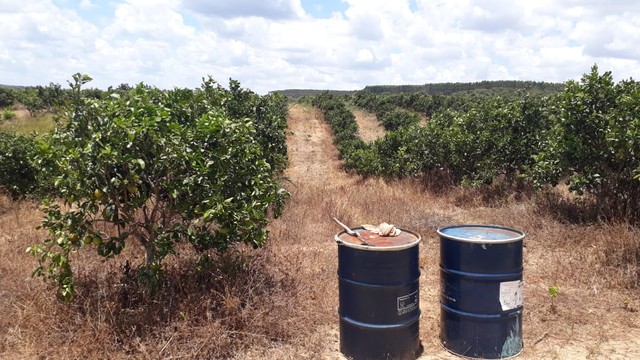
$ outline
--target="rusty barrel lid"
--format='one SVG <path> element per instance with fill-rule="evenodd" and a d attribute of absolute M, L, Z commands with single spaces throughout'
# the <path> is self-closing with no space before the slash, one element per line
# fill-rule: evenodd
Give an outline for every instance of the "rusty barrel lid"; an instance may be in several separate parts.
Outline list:
<path fill-rule="evenodd" d="M 514 229 L 496 225 L 457 225 L 439 228 L 437 231 L 438 235 L 444 238 L 464 242 L 484 244 L 499 244 L 515 242 L 522 240 L 525 236 L 524 232 Z"/>
<path fill-rule="evenodd" d="M 382 236 L 360 227 L 351 229 L 355 232 L 359 233 L 370 245 L 364 245 L 357 237 L 349 235 L 344 230 L 338 233 L 334 237 L 334 239 L 338 244 L 358 249 L 372 251 L 396 251 L 410 248 L 417 245 L 421 240 L 421 236 L 414 232 L 402 229 L 400 235 L 394 237 L 392 236 Z"/>

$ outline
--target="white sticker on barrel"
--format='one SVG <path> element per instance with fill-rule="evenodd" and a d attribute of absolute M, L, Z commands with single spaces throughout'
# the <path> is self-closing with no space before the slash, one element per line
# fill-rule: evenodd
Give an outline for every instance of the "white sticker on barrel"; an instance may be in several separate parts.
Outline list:
<path fill-rule="evenodd" d="M 419 303 L 418 290 L 410 294 L 398 297 L 397 300 L 397 305 L 398 315 L 403 315 L 413 311 L 417 309 Z"/>
<path fill-rule="evenodd" d="M 506 311 L 514 309 L 523 306 L 523 300 L 524 282 L 520 280 L 505 282 L 500 283 L 500 294 L 499 298 L 502 309 L 502 311 Z"/>

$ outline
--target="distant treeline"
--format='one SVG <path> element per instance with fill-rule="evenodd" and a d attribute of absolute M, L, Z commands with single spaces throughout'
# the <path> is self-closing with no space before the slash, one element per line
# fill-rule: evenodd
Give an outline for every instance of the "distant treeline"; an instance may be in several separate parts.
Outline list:
<path fill-rule="evenodd" d="M 556 94 L 564 89 L 564 83 L 556 83 L 529 81 L 508 80 L 502 81 L 486 81 L 463 83 L 435 83 L 420 85 L 378 85 L 366 86 L 362 91 L 378 94 L 422 93 L 434 95 L 471 94 L 482 95 L 506 95 L 518 90 L 524 90 L 530 93 L 545 95 Z M 290 99 L 296 100 L 306 96 L 315 96 L 328 91 L 324 90 L 302 89 L 287 89 L 274 92 L 282 93 Z M 358 91 L 329 90 L 328 93 L 336 96 L 353 95 Z"/>
<path fill-rule="evenodd" d="M 292 100 L 297 100 L 304 97 L 311 96 L 315 96 L 323 93 L 327 93 L 337 96 L 342 96 L 355 94 L 356 90 L 351 91 L 349 90 L 326 90 L 304 89 L 286 89 L 284 90 L 273 91 L 272 93 L 279 93 L 284 95 L 288 98 Z"/>
<path fill-rule="evenodd" d="M 563 90 L 565 84 L 559 83 L 538 82 L 532 81 L 506 80 L 504 81 L 485 81 L 466 83 L 438 83 L 419 85 L 378 85 L 365 87 L 364 90 L 376 94 L 410 93 L 415 92 L 421 92 L 433 95 L 450 95 L 460 93 L 491 93 L 495 95 L 499 95 L 506 92 L 512 92 L 515 90 L 525 90 L 529 92 L 543 94 L 552 94 L 557 93 Z"/>
<path fill-rule="evenodd" d="M 0 84 L 0 88 L 11 89 L 15 90 L 19 90 L 24 88 L 24 86 L 20 86 L 8 85 Z"/>

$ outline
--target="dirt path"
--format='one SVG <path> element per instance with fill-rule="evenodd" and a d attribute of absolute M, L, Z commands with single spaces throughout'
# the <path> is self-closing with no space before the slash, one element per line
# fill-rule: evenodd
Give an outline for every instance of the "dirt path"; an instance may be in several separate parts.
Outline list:
<path fill-rule="evenodd" d="M 295 184 L 303 186 L 315 186 L 319 185 L 334 186 L 339 186 L 353 183 L 355 179 L 340 170 L 341 163 L 339 159 L 339 154 L 333 143 L 330 126 L 326 123 L 318 110 L 305 106 L 294 104 L 289 108 L 289 135 L 287 139 L 289 161 L 289 165 L 285 173 L 288 178 Z"/>
<path fill-rule="evenodd" d="M 359 135 L 364 141 L 368 142 L 373 141 L 379 138 L 384 136 L 386 132 L 384 128 L 380 123 L 375 114 L 362 110 L 358 109 L 353 111 L 359 128 Z"/>
<path fill-rule="evenodd" d="M 331 130 L 317 110 L 293 104 L 290 108 L 288 141 L 290 164 L 285 174 L 291 182 L 292 199 L 284 215 L 271 225 L 273 241 L 271 245 L 278 267 L 283 267 L 302 283 L 299 295 L 293 300 L 292 319 L 305 335 L 285 345 L 250 351 L 248 355 L 267 359 L 299 358 L 344 359 L 339 350 L 337 268 L 337 252 L 331 238 L 340 229 L 330 220 L 334 215 L 350 225 L 391 221 L 423 235 L 420 254 L 421 274 L 420 282 L 421 336 L 424 352 L 420 359 L 460 359 L 441 348 L 439 341 L 439 300 L 438 241 L 434 230 L 440 226 L 458 223 L 499 223 L 529 229 L 525 256 L 525 281 L 524 350 L 520 359 L 640 359 L 640 300 L 632 297 L 638 293 L 613 290 L 596 290 L 599 285 L 587 285 L 572 278 L 590 278 L 582 275 L 571 276 L 571 271 L 584 272 L 594 271 L 577 263 L 565 263 L 563 259 L 572 257 L 572 249 L 554 249 L 551 257 L 550 244 L 566 230 L 566 225 L 555 223 L 541 223 L 531 211 L 517 203 L 500 208 L 455 205 L 466 200 L 444 198 L 428 194 L 416 182 L 404 181 L 388 183 L 378 180 L 365 180 L 342 171 L 338 153 L 333 143 Z M 550 311 L 547 289 L 552 278 L 561 284 L 556 313 Z M 363 133 L 371 135 L 374 131 L 368 130 Z"/>

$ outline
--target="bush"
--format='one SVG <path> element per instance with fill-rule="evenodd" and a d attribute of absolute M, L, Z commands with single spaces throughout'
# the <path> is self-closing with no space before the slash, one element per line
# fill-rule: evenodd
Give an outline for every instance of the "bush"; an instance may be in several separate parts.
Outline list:
<path fill-rule="evenodd" d="M 146 261 L 140 268 L 140 277 L 153 288 L 161 274 L 163 258 L 174 252 L 176 243 L 188 242 L 203 256 L 208 249 L 223 253 L 232 243 L 240 242 L 259 247 L 267 240 L 266 226 L 272 209 L 278 214 L 286 194 L 276 182 L 272 168 L 266 161 L 252 122 L 231 117 L 222 104 L 232 100 L 230 93 L 214 87 L 212 81 L 205 82 L 201 89 L 192 93 L 182 92 L 180 96 L 140 85 L 129 92 L 98 99 L 86 97 L 80 87 L 91 79 L 87 75 L 75 74 L 72 89 L 72 99 L 64 119 L 41 158 L 45 171 L 55 176 L 55 193 L 69 205 L 65 211 L 54 201 L 45 202 L 43 226 L 49 234 L 42 244 L 32 246 L 27 250 L 38 258 L 39 264 L 34 273 L 57 282 L 59 296 L 66 300 L 72 299 L 75 292 L 69 255 L 85 247 L 93 246 L 99 255 L 109 258 L 117 255 L 133 240 L 143 249 Z"/>
<path fill-rule="evenodd" d="M 4 108 L 13 106 L 16 98 L 15 91 L 9 88 L 6 88 L 0 87 L 0 108 Z"/>
<path fill-rule="evenodd" d="M 391 110 L 383 113 L 379 120 L 387 131 L 394 131 L 404 127 L 408 127 L 419 124 L 420 117 L 417 113 L 404 110 Z"/>
<path fill-rule="evenodd" d="M 0 188 L 3 188 L 15 199 L 26 196 L 35 192 L 38 188 L 39 173 L 38 168 L 35 164 L 35 158 L 37 151 L 37 139 L 33 136 L 22 135 L 6 132 L 0 132 Z"/>
<path fill-rule="evenodd" d="M 426 157 L 425 169 L 432 170 L 442 169 L 451 175 L 453 181 L 474 185 L 491 183 L 498 177 L 504 175 L 510 180 L 514 180 L 532 166 L 536 154 L 542 149 L 542 135 L 549 127 L 545 98 L 522 94 L 517 100 L 508 100 L 500 98 L 489 98 L 465 112 L 449 110 L 437 114 L 428 122 L 424 148 L 430 155 Z"/>
<path fill-rule="evenodd" d="M 16 116 L 15 112 L 13 110 L 9 109 L 5 109 L 3 112 L 3 119 L 6 120 L 10 120 L 15 118 Z"/>
<path fill-rule="evenodd" d="M 593 65 L 590 73 L 584 75 L 579 82 L 571 81 L 567 82 L 565 89 L 559 96 L 552 115 L 553 126 L 548 133 L 546 146 L 536 155 L 536 163 L 531 173 L 531 178 L 539 185 L 550 184 L 554 185 L 564 178 L 571 191 L 579 195 L 588 194 L 594 197 L 602 215 L 623 217 L 633 219 L 640 215 L 640 83 L 632 80 L 615 83 L 610 72 L 599 74 L 597 66 Z"/>

